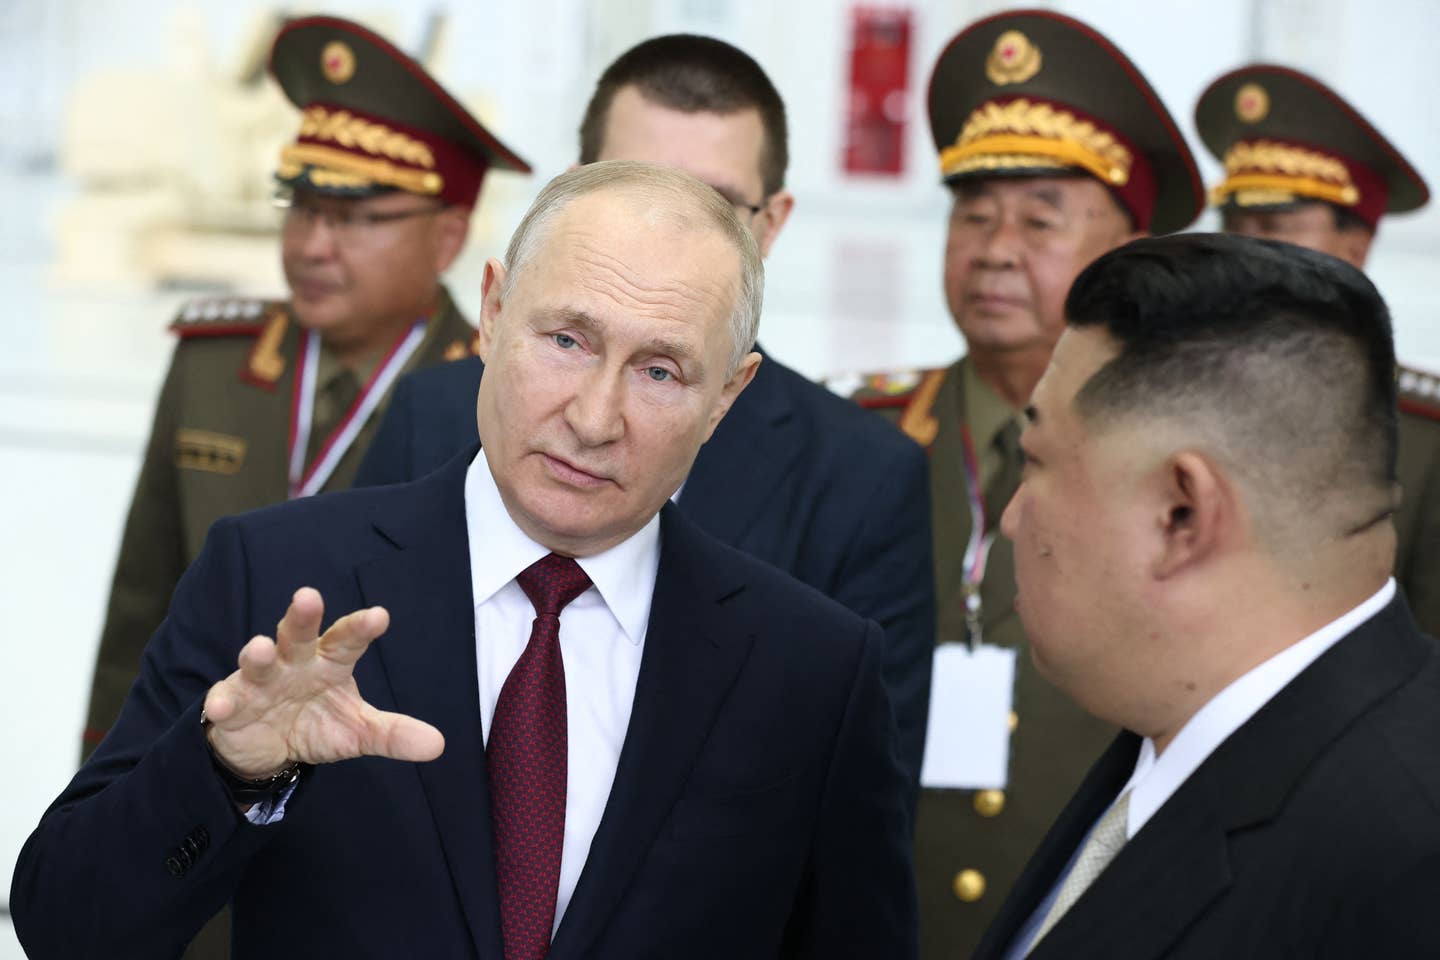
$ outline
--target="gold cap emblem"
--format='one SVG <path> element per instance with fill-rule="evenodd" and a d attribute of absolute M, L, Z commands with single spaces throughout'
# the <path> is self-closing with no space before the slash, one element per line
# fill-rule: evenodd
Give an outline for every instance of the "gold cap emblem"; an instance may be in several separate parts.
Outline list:
<path fill-rule="evenodd" d="M 1040 71 L 1042 64 L 1041 51 L 1019 30 L 1008 30 L 1000 35 L 986 62 L 986 74 L 989 80 L 998 85 L 1021 83 L 1033 78 Z"/>
<path fill-rule="evenodd" d="M 1242 121 L 1248 123 L 1256 123 L 1264 119 L 1268 113 L 1269 107 L 1269 95 L 1263 87 L 1255 83 L 1248 83 L 1241 87 L 1236 94 L 1235 109 L 1237 117 Z"/>
<path fill-rule="evenodd" d="M 321 64 L 324 75 L 331 83 L 338 85 L 346 83 L 355 73 L 356 63 L 354 53 L 348 45 L 341 41 L 335 40 L 327 44 L 323 49 L 321 55 Z"/>

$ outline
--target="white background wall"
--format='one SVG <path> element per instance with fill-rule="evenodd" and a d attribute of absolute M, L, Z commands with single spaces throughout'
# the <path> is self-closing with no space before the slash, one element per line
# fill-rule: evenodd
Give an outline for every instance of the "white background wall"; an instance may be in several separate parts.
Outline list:
<path fill-rule="evenodd" d="M 63 172 L 68 108 L 76 91 L 98 76 L 162 72 L 179 82 L 232 73 L 270 7 L 256 0 L 0 0 L 0 301 L 9 309 L 0 326 L 0 610 L 6 626 L 0 664 L 0 882 L 10 877 L 15 855 L 45 806 L 73 772 L 93 656 L 119 533 L 170 343 L 162 330 L 187 290 L 156 291 L 118 277 L 106 283 L 61 281 L 54 267 L 54 229 L 78 190 Z M 789 107 L 792 133 L 790 185 L 800 200 L 772 257 L 762 340 L 780 358 L 808 374 L 946 363 L 961 350 L 940 297 L 939 270 L 945 203 L 935 179 L 923 97 L 933 58 L 957 28 L 1003 6 L 986 0 L 913 0 L 915 18 L 907 170 L 900 180 L 850 180 L 840 168 L 850 4 L 836 0 L 545 0 L 416 4 L 351 0 L 293 7 L 294 12 L 336 12 L 373 23 L 403 47 L 414 49 L 432 12 L 446 12 L 449 29 L 436 71 L 452 90 L 484 94 L 484 118 L 536 166 L 534 179 L 495 178 L 487 186 L 483 227 L 451 279 L 463 306 L 476 307 L 482 258 L 497 251 L 537 188 L 573 161 L 579 113 L 601 68 L 629 45 L 650 34 L 684 29 L 719 36 L 747 49 L 769 70 Z M 1433 0 L 1075 0 L 1044 4 L 1085 18 L 1128 52 L 1155 85 L 1197 147 L 1191 115 L 1195 98 L 1210 78 L 1246 60 L 1267 59 L 1316 72 L 1349 97 L 1440 187 L 1440 114 L 1432 103 L 1440 84 L 1440 2 Z M 1440 295 L 1431 272 L 1440 266 L 1440 206 L 1383 225 L 1371 271 L 1393 306 L 1401 357 L 1440 371 Z M 171 123 L 144 103 L 122 103 L 120 119 L 143 130 Z M 279 270 L 265 258 L 250 293 L 279 293 Z M 0 926 L 0 959 L 21 955 L 7 926 Z M 1213 183 L 1218 167 L 1203 155 L 1205 178 Z"/>

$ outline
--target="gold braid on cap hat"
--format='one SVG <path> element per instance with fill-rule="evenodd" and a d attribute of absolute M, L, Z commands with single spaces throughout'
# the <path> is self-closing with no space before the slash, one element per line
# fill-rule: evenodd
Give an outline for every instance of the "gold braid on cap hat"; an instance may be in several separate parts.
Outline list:
<path fill-rule="evenodd" d="M 1022 169 L 1031 166 L 1080 167 L 1111 186 L 1124 186 L 1129 180 L 1133 162 L 1132 153 L 1109 132 L 1050 104 L 1021 98 L 1002 105 L 991 100 L 974 111 L 967 120 L 954 144 L 940 152 L 942 177 L 982 170 Z"/>
<path fill-rule="evenodd" d="M 1241 205 L 1263 204 L 1290 199 L 1297 195 L 1324 200 L 1344 206 L 1352 206 L 1359 202 L 1360 195 L 1345 164 L 1333 156 L 1271 141 L 1240 141 L 1228 149 L 1224 158 L 1226 179 L 1211 190 L 1211 204 L 1220 206 L 1233 194 Z"/>

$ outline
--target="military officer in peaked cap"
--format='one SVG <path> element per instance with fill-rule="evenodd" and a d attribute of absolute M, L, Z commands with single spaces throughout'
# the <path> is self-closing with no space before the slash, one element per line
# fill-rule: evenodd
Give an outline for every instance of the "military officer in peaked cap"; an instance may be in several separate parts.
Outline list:
<path fill-rule="evenodd" d="M 1196 105 L 1196 125 L 1204 144 L 1225 167 L 1224 179 L 1211 190 L 1211 200 L 1220 210 L 1226 231 L 1295 243 L 1328 253 L 1363 270 L 1382 215 L 1416 210 L 1428 203 L 1429 191 L 1425 181 L 1399 151 L 1340 95 L 1315 78 L 1290 68 L 1256 63 L 1231 71 L 1210 84 Z M 1403 494 L 1395 518 L 1398 537 L 1396 576 L 1422 629 L 1440 636 L 1440 375 L 1403 367 L 1397 370 L 1400 406 L 1398 472 Z"/>
<path fill-rule="evenodd" d="M 529 173 L 529 165 L 489 132 L 411 58 L 358 23 L 315 16 L 290 22 L 278 33 L 269 68 L 285 94 L 302 112 L 299 136 L 282 149 L 276 175 L 284 216 L 280 248 L 290 295 L 288 301 L 214 300 L 189 304 L 171 326 L 177 338 L 127 519 L 97 657 L 83 745 L 87 758 L 116 718 L 139 667 L 142 649 L 165 615 L 172 592 L 215 519 L 275 502 L 350 485 L 395 379 L 404 372 L 469 355 L 474 329 L 459 312 L 439 279 L 462 250 L 484 175 L 492 168 Z M 189 955 L 221 955 L 222 942 L 211 926 Z"/>
<path fill-rule="evenodd" d="M 961 957 L 971 952 L 1033 850 L 1114 731 L 1088 716 L 1034 672 L 1016 613 L 1011 549 L 995 532 L 1020 475 L 1019 418 L 1063 328 L 1062 303 L 1072 281 L 1091 260 L 1141 234 L 1176 231 L 1194 220 L 1204 204 L 1199 175 L 1184 139 L 1156 93 L 1122 52 L 1087 25 L 1052 12 L 1015 11 L 981 20 L 963 29 L 941 54 L 929 86 L 929 112 L 943 180 L 953 196 L 943 272 L 947 304 L 968 348 L 966 357 L 946 368 L 867 376 L 839 387 L 888 417 L 930 451 L 938 633 L 926 762 L 927 774 L 918 814 L 916 858 L 920 898 L 922 958 Z M 984 782 L 965 771 L 938 772 L 945 754 L 975 749 L 976 730 L 945 729 L 945 707 L 971 698 L 968 684 L 1013 688 L 1013 713 L 984 723 L 1008 750 L 1008 768 Z"/>

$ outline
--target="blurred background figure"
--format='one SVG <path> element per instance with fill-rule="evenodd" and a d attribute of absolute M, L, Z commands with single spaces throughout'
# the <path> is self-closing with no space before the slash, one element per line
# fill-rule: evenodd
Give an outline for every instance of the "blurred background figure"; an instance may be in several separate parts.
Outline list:
<path fill-rule="evenodd" d="M 0 597 L 15 638 L 0 676 L 0 726 L 31 733 L 5 741 L 0 761 L 27 774 L 11 787 L 0 823 L 0 872 L 8 874 L 27 832 L 73 772 L 120 537 L 175 341 L 165 322 L 197 297 L 289 299 L 279 248 L 281 220 L 270 205 L 277 154 L 299 128 L 295 108 L 268 75 L 270 49 L 288 10 L 267 0 L 212 4 L 181 0 L 18 0 L 0 5 L 0 180 L 8 205 L 0 223 L 0 280 L 11 321 L 0 325 L 0 465 L 6 478 Z M 996 0 L 792 0 L 537 0 L 526 4 L 398 3 L 393 0 L 319 0 L 289 11 L 347 16 L 386 36 L 536 167 L 536 177 L 489 172 L 465 249 L 445 277 L 461 315 L 478 316 L 484 258 L 499 253 L 536 190 L 576 160 L 576 124 L 607 65 L 646 38 L 681 32 L 716 37 L 752 54 L 789 107 L 786 188 L 802 199 L 768 258 L 764 345 L 769 357 L 811 380 L 854 371 L 925 369 L 943 365 L 966 349 L 945 300 L 939 264 L 951 210 L 927 120 L 927 81 L 941 52 L 966 24 L 1007 8 Z M 1440 167 L 1440 126 L 1424 123 L 1440 71 L 1433 49 L 1440 9 L 1425 0 L 1181 0 L 1157 17 L 1151 0 L 1056 0 L 1045 7 L 1083 20 L 1128 53 L 1167 105 L 1186 108 L 1224 68 L 1247 62 L 1276 62 L 1314 73 L 1364 112 L 1428 178 Z M 1411 369 L 1440 372 L 1440 288 L 1433 283 L 1440 243 L 1440 204 L 1386 220 L 1365 266 L 1395 314 L 1397 351 Z M 941 889 L 963 911 L 959 894 L 993 900 L 966 863 L 956 864 Z M 1224 178 L 1183 109 L 1176 116 L 1209 185 Z M 1012 803 L 1001 817 L 974 822 L 1006 833 L 1019 814 Z M 20 956 L 0 912 L 0 959 Z M 1198 226 L 1218 229 L 1219 213 L 1206 212 Z M 236 385 L 238 360 L 216 387 Z"/>
<path fill-rule="evenodd" d="M 213 299 L 188 304 L 171 327 L 180 337 L 166 377 L 122 541 L 95 670 L 83 747 L 87 757 L 113 724 L 137 673 L 144 646 L 163 619 L 175 584 L 198 553 L 214 519 L 272 503 L 350 486 L 394 382 L 403 372 L 469 355 L 474 328 L 457 310 L 440 279 L 464 247 L 482 179 L 491 167 L 525 172 L 529 169 L 403 52 L 358 23 L 323 17 L 292 21 L 277 35 L 269 70 L 303 116 L 297 140 L 283 149 L 275 176 L 284 213 L 280 252 L 290 293 L 289 300 Z"/>
<path fill-rule="evenodd" d="M 865 376 L 855 396 L 930 450 L 938 634 L 916 851 L 923 957 L 939 959 L 972 951 L 1031 852 L 1114 730 L 1087 715 L 1035 672 L 1016 610 L 1012 547 L 997 536 L 1000 516 L 1020 481 L 1022 412 L 1064 327 L 1063 301 L 1073 279 L 1096 257 L 1141 235 L 1182 230 L 1204 206 L 1199 175 L 1184 138 L 1153 90 L 1121 50 L 1083 23 L 1048 12 L 1020 11 L 981 20 L 963 30 L 941 54 L 929 86 L 930 119 L 942 177 L 952 195 L 943 284 L 950 313 L 966 344 L 966 356 L 946 368 Z M 991 771 L 950 768 L 954 757 L 989 749 L 1004 761 Z M 968 717 L 956 712 L 983 701 L 990 715 Z"/>
<path fill-rule="evenodd" d="M 1418 210 L 1429 201 L 1429 190 L 1422 176 L 1374 126 L 1334 91 L 1312 76 L 1281 66 L 1251 64 L 1219 77 L 1200 97 L 1195 110 L 1196 127 L 1205 146 L 1225 167 L 1225 177 L 1211 191 L 1226 231 L 1299 244 L 1340 258 L 1365 270 L 1382 216 Z M 1396 577 L 1420 626 L 1432 634 L 1440 635 L 1440 376 L 1402 365 L 1397 369 L 1399 392 L 1399 477 L 1403 494 L 1395 520 L 1398 535 Z"/>

